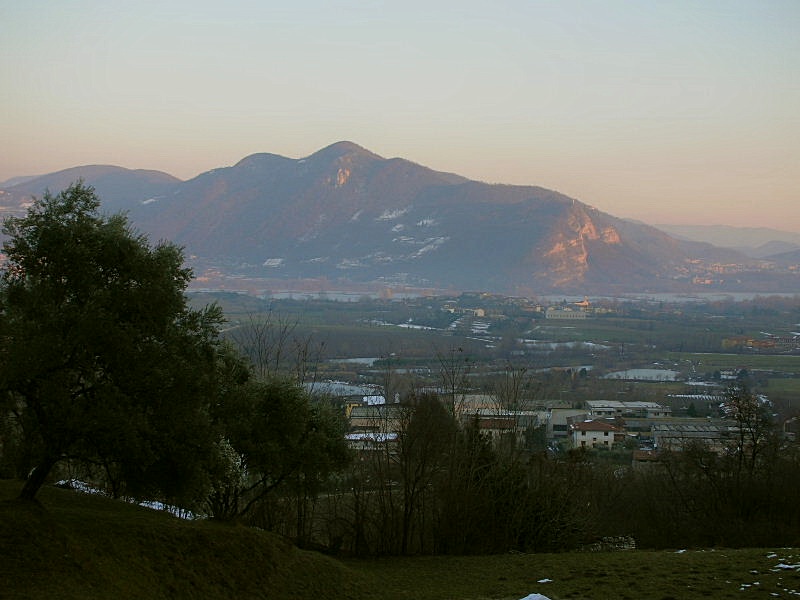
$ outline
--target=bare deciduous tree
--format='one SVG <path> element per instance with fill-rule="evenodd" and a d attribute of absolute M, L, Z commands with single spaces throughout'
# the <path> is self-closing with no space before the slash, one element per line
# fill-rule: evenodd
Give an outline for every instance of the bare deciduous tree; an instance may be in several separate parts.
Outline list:
<path fill-rule="evenodd" d="M 311 333 L 300 335 L 298 328 L 299 321 L 277 313 L 271 307 L 265 312 L 248 315 L 247 321 L 229 332 L 231 338 L 239 347 L 244 355 L 251 360 L 255 374 L 259 379 L 264 380 L 278 376 L 289 376 L 299 383 L 314 382 L 316 375 L 316 368 L 320 361 L 325 347 L 324 341 L 315 344 Z"/>

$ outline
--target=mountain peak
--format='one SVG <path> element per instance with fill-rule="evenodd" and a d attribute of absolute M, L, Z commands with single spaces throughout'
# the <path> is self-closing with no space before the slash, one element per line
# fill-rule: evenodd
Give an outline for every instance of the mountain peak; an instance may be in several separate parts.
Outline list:
<path fill-rule="evenodd" d="M 275 163 L 284 163 L 290 161 L 291 159 L 276 154 L 263 152 L 252 154 L 235 163 L 234 168 L 243 168 L 252 169 L 262 167 L 265 165 Z"/>
<path fill-rule="evenodd" d="M 306 159 L 319 159 L 334 160 L 345 157 L 359 157 L 373 159 L 383 159 L 380 156 L 351 141 L 339 141 L 319 150 Z"/>

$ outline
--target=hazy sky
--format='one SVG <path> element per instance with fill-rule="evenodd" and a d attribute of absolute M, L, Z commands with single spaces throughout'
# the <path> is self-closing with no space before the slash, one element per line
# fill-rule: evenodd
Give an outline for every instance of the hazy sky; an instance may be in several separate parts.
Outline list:
<path fill-rule="evenodd" d="M 532 184 L 558 190 L 607 212 L 652 223 L 687 223 L 765 226 L 800 232 L 800 0 L 476 1 L 229 1 L 0 0 L 0 180 L 87 164 L 106 164 L 163 170 L 185 179 L 215 167 L 230 165 L 257 151 L 300 158 L 338 140 L 351 140 L 385 157 L 401 156 L 430 167 L 489 182 Z"/>

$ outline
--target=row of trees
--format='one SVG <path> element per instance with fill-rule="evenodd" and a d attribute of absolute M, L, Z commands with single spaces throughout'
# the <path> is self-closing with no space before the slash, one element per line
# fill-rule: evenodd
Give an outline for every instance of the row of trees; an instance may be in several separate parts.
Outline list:
<path fill-rule="evenodd" d="M 317 516 L 311 538 L 358 555 L 425 553 L 468 553 L 565 551 L 584 548 L 605 537 L 634 539 L 641 548 L 796 545 L 800 540 L 800 453 L 797 444 L 782 437 L 770 418 L 767 405 L 745 387 L 730 388 L 726 408 L 735 425 L 724 449 L 697 443 L 661 455 L 660 460 L 640 469 L 615 461 L 611 450 L 575 450 L 559 455 L 526 450 L 519 431 L 493 441 L 481 433 L 478 422 L 456 420 L 445 397 L 422 394 L 410 397 L 397 413 L 397 439 L 392 443 L 377 437 L 374 444 L 363 449 L 354 463 L 330 484 L 326 494 L 315 501 L 313 513 Z M 294 535 L 291 527 L 282 532 Z"/>
<path fill-rule="evenodd" d="M 332 510 L 341 521 L 350 525 L 350 549 L 357 554 L 451 553 L 458 554 L 505 552 L 511 549 L 526 551 L 555 551 L 575 548 L 594 535 L 594 527 L 583 508 L 592 496 L 591 480 L 597 473 L 576 462 L 547 460 L 543 455 L 528 456 L 514 438 L 495 444 L 481 432 L 477 420 L 461 424 L 438 396 L 420 395 L 401 410 L 398 439 L 395 446 L 384 444 L 365 452 L 349 471 L 339 504 Z"/>

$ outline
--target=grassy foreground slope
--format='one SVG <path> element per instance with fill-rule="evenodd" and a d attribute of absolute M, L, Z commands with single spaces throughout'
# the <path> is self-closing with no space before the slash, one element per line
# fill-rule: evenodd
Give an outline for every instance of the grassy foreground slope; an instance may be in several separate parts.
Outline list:
<path fill-rule="evenodd" d="M 4 481 L 0 483 L 0 598 L 156 599 L 161 598 L 267 598 L 274 600 L 297 598 L 364 598 L 367 592 L 361 577 L 339 562 L 318 553 L 300 551 L 274 535 L 253 529 L 206 522 L 187 522 L 153 510 L 66 490 L 42 488 L 38 506 L 10 500 L 19 492 L 20 483 Z"/>
<path fill-rule="evenodd" d="M 785 598 L 800 596 L 800 549 L 760 549 L 697 551 L 508 555 L 473 557 L 422 557 L 340 561 L 312 552 L 305 552 L 266 532 L 206 522 L 186 522 L 152 510 L 65 490 L 43 488 L 39 506 L 12 501 L 20 487 L 19 482 L 0 481 L 0 598 L 156 599 L 161 598 L 325 599 L 438 600 L 516 600 L 536 592 L 555 600 L 576 599 L 606 599 Z"/>

